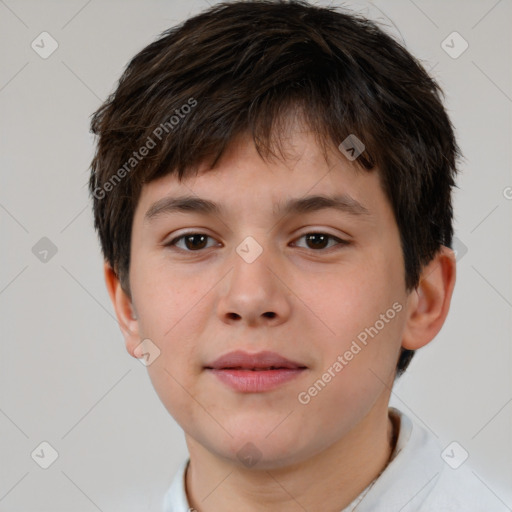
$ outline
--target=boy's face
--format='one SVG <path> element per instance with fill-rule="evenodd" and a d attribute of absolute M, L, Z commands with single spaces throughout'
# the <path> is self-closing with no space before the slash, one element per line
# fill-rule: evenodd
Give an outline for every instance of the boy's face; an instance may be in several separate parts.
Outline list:
<path fill-rule="evenodd" d="M 210 452 L 239 463 L 237 453 L 248 441 L 255 445 L 262 469 L 304 461 L 339 441 L 366 429 L 367 435 L 386 410 L 407 315 L 404 264 L 398 228 L 376 172 L 357 171 L 341 153 L 333 154 L 328 165 L 310 133 L 295 131 L 289 141 L 287 161 L 263 162 L 249 138 L 229 148 L 215 170 L 203 172 L 180 183 L 175 176 L 167 176 L 145 185 L 134 216 L 131 246 L 130 280 L 133 304 L 137 316 L 135 334 L 126 340 L 131 355 L 142 339 L 149 338 L 161 352 L 147 370 L 162 403 L 185 431 L 189 443 L 205 447 Z M 270 350 L 307 368 L 272 390 L 244 392 L 232 388 L 206 367 L 217 358 L 238 349 L 252 354 Z M 351 197 L 367 210 L 327 208 L 283 216 L 277 209 L 287 201 L 313 195 Z M 189 211 L 168 211 L 145 220 L 146 212 L 163 197 L 194 196 L 217 203 L 223 213 L 211 214 Z M 175 247 L 163 245 L 186 233 L 201 233 L 211 238 L 180 239 Z M 323 233 L 334 238 L 307 238 L 312 233 Z M 241 244 L 248 237 L 252 237 L 259 246 Z M 317 389 L 309 390 L 320 379 Z"/>

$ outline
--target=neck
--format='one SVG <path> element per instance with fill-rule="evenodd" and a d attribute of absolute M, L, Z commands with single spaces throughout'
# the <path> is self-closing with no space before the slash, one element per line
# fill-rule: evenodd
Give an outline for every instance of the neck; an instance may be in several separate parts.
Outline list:
<path fill-rule="evenodd" d="M 300 509 L 315 510 L 321 502 L 323 510 L 340 510 L 347 506 L 369 485 L 377 478 L 387 465 L 393 452 L 397 432 L 392 420 L 385 411 L 380 411 L 377 423 L 374 410 L 341 440 L 305 461 L 301 461 L 291 465 L 266 470 L 246 468 L 213 454 L 187 435 L 186 436 L 191 460 L 186 473 L 186 488 L 190 506 L 198 512 L 207 512 L 238 509 L 242 510 L 291 512 Z"/>

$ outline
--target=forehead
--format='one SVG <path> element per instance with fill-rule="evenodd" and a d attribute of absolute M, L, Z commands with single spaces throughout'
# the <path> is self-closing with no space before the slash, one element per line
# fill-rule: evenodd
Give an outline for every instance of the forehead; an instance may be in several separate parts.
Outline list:
<path fill-rule="evenodd" d="M 301 213 L 331 207 L 353 215 L 370 216 L 375 209 L 385 198 L 381 189 L 377 170 L 367 171 L 352 163 L 336 148 L 325 152 L 311 132 L 295 130 L 282 140 L 281 152 L 279 156 L 262 157 L 257 151 L 253 141 L 249 136 L 241 136 L 228 146 L 214 168 L 210 168 L 206 163 L 196 168 L 192 173 L 180 181 L 176 175 L 170 174 L 144 185 L 136 214 L 144 216 L 145 222 L 157 217 L 162 213 L 194 211 L 202 214 L 222 215 L 244 210 L 258 211 L 271 209 L 274 215 L 286 213 Z"/>

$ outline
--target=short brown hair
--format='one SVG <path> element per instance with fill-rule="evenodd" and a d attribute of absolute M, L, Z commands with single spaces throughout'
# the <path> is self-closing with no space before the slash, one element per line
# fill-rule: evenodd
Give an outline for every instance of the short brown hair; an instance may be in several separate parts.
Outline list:
<path fill-rule="evenodd" d="M 175 172 L 180 180 L 206 161 L 213 168 L 227 146 L 240 134 L 251 134 L 260 156 L 276 155 L 275 149 L 280 147 L 278 123 L 290 110 L 299 110 L 324 150 L 330 143 L 336 147 L 350 135 L 356 135 L 366 147 L 355 163 L 369 171 L 377 167 L 384 190 L 392 206 L 400 234 L 407 292 L 419 284 L 421 270 L 443 245 L 451 247 L 453 231 L 451 195 L 459 153 L 452 126 L 441 102 L 442 90 L 421 65 L 403 46 L 368 19 L 340 9 L 314 6 L 304 1 L 258 1 L 223 2 L 169 29 L 132 59 L 113 93 L 92 116 L 91 131 L 98 136 L 96 152 L 92 162 L 89 189 L 93 199 L 94 219 L 104 257 L 118 276 L 125 291 L 130 295 L 128 276 L 133 215 L 144 183 Z M 397 367 L 397 376 L 405 370 L 414 352 L 403 349 Z"/>

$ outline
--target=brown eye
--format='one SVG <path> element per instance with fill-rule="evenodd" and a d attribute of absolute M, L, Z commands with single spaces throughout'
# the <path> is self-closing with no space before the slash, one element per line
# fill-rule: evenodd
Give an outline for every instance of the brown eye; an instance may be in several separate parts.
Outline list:
<path fill-rule="evenodd" d="M 207 247 L 207 239 L 213 239 L 209 236 L 201 233 L 188 233 L 183 235 L 172 240 L 167 246 L 176 246 L 182 250 L 190 252 L 194 252 L 198 251 Z M 182 246 L 177 245 L 183 241 Z"/>
<path fill-rule="evenodd" d="M 337 245 L 348 245 L 349 242 L 346 241 L 325 233 L 319 233 L 308 233 L 300 237 L 298 240 L 305 239 L 307 248 L 315 250 L 322 250 Z M 328 246 L 330 240 L 337 242 L 332 244 Z"/>
<path fill-rule="evenodd" d="M 313 233 L 315 234 L 310 234 L 306 235 L 306 240 L 307 244 L 310 244 L 311 248 L 316 249 L 322 249 L 326 248 L 328 241 L 330 237 L 323 234 L 317 233 Z"/>

